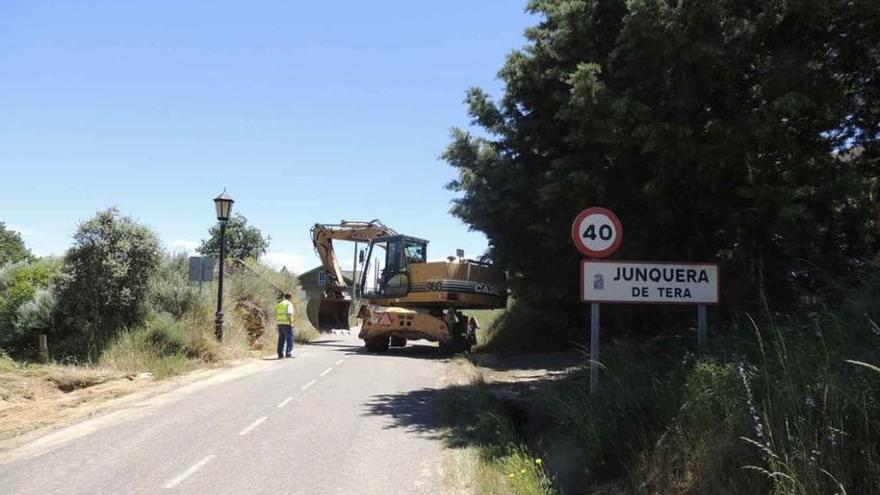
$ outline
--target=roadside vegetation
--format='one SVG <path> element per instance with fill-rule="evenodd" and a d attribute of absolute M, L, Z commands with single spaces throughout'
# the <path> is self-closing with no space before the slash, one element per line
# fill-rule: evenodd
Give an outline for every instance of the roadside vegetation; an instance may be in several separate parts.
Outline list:
<path fill-rule="evenodd" d="M 79 225 L 72 248 L 62 257 L 35 258 L 27 251 L 20 237 L 3 229 L 3 258 L 7 261 L 0 269 L 0 372 L 44 377 L 63 391 L 91 386 L 111 378 L 147 373 L 156 379 L 167 378 L 195 368 L 261 353 L 275 353 L 274 307 L 280 292 L 296 293 L 296 276 L 275 270 L 253 258 L 242 260 L 231 258 L 227 266 L 224 299 L 224 338 L 222 344 L 214 339 L 217 281 L 201 286 L 188 280 L 188 256 L 163 252 L 154 232 L 110 208 Z M 244 233 L 229 240 L 234 253 L 263 254 L 268 243 L 255 227 L 247 226 L 244 217 L 235 217 L 237 231 Z M 296 337 L 301 343 L 317 336 L 305 322 L 303 302 L 295 301 L 300 320 Z M 49 354 L 48 363 L 39 352 L 37 335 L 47 335 Z M 0 383 L 2 401 L 14 400 L 11 392 Z M 211 239 L 202 242 L 208 252 L 218 241 Z"/>
<path fill-rule="evenodd" d="M 838 306 L 805 306 L 798 312 L 732 316 L 713 322 L 709 350 L 697 352 L 695 329 L 670 327 L 647 337 L 612 341 L 602 352 L 603 379 L 600 394 L 590 395 L 588 353 L 584 350 L 583 365 L 560 377 L 525 386 L 484 383 L 479 377 L 468 385 L 452 387 L 444 413 L 453 446 L 477 445 L 481 463 L 474 481 L 481 493 L 659 493 L 755 494 L 880 493 L 880 374 L 877 357 L 880 341 L 876 304 L 880 289 L 880 266 L 872 263 L 861 268 L 850 286 L 852 291 Z M 516 477 L 518 489 L 503 477 L 516 474 L 533 459 L 543 458 L 544 476 Z M 503 316 L 487 329 L 490 335 L 503 335 Z M 482 349 L 498 350 L 498 344 L 488 341 Z"/>
<path fill-rule="evenodd" d="M 514 301 L 503 314 L 484 314 L 477 352 L 505 353 L 585 348 L 588 310 L 579 300 L 577 276 L 581 259 L 570 240 L 571 221 L 587 206 L 608 206 L 622 219 L 625 235 L 616 257 L 627 260 L 716 262 L 722 267 L 722 306 L 712 311 L 709 349 L 697 352 L 693 308 L 603 306 L 602 324 L 604 380 L 599 394 L 590 396 L 588 367 L 574 368 L 566 376 L 523 387 L 478 382 L 456 389 L 468 405 L 447 416 L 448 425 L 481 449 L 484 470 L 506 465 L 509 459 L 541 457 L 553 489 L 571 493 L 826 494 L 880 494 L 880 331 L 877 308 L 880 301 L 878 166 L 880 162 L 880 51 L 880 4 L 871 1 L 835 2 L 700 2 L 567 0 L 530 2 L 527 9 L 539 19 L 526 33 L 526 46 L 511 53 L 499 73 L 505 89 L 497 99 L 477 87 L 467 91 L 466 102 L 475 130 L 455 129 L 443 158 L 459 172 L 449 188 L 459 194 L 451 212 L 490 240 L 487 259 L 508 272 Z M 532 480 L 526 493 L 546 493 L 543 478 Z"/>

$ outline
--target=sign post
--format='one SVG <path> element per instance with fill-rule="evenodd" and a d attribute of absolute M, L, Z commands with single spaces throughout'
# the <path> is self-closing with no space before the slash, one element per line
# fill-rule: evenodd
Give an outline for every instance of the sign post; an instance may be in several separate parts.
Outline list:
<path fill-rule="evenodd" d="M 591 394 L 595 394 L 598 390 L 599 384 L 599 374 L 600 370 L 599 366 L 600 350 L 599 330 L 600 328 L 600 306 L 597 302 L 590 305 L 591 330 L 590 343 L 590 380 Z"/>
<path fill-rule="evenodd" d="M 708 342 L 708 308 L 704 305 L 698 305 L 698 351 L 703 352 Z"/>
<path fill-rule="evenodd" d="M 623 236 L 623 230 L 621 222 L 615 214 L 609 210 L 599 207 L 591 207 L 580 212 L 573 223 L 571 233 L 574 244 L 581 253 L 590 258 L 606 258 L 615 252 L 620 246 Z M 597 302 L 590 305 L 590 378 L 591 394 L 596 394 L 599 388 L 600 360 L 600 306 Z"/>

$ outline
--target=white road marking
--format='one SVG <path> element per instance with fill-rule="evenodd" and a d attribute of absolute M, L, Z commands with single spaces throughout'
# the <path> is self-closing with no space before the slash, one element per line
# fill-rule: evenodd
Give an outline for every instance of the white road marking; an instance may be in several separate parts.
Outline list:
<path fill-rule="evenodd" d="M 285 407 L 293 398 L 294 397 L 289 397 L 287 398 L 279 404 L 277 406 L 278 409 Z"/>
<path fill-rule="evenodd" d="M 334 369 L 331 367 L 323 371 L 320 375 L 320 376 L 324 376 L 328 373 Z"/>
<path fill-rule="evenodd" d="M 215 455 L 211 454 L 206 457 L 198 462 L 176 477 L 168 481 L 163 487 L 167 489 L 173 488 L 182 482 L 216 457 Z"/>
<path fill-rule="evenodd" d="M 307 389 L 311 386 L 316 383 L 317 380 L 313 380 L 301 387 L 301 390 L 305 391 Z"/>
<path fill-rule="evenodd" d="M 341 359 L 339 360 L 334 363 L 334 366 L 337 366 L 343 362 L 343 359 Z"/>
<path fill-rule="evenodd" d="M 267 419 L 267 417 L 265 416 L 258 419 L 249 425 L 239 433 L 240 436 L 245 435 L 251 431 Z"/>

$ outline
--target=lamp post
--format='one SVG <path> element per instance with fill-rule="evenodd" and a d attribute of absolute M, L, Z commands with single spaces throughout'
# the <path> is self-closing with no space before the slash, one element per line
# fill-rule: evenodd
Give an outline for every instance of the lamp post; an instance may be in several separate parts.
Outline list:
<path fill-rule="evenodd" d="M 219 270 L 217 308 L 215 323 L 215 336 L 218 341 L 222 341 L 223 337 L 223 312 L 222 308 L 223 294 L 224 270 L 226 251 L 226 224 L 229 219 L 232 206 L 234 201 L 225 191 L 214 199 L 218 221 L 220 222 L 220 249 Z"/>

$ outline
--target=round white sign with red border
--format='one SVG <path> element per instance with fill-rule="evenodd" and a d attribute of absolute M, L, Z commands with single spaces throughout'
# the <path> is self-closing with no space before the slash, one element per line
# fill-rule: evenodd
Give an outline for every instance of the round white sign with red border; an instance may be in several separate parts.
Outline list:
<path fill-rule="evenodd" d="M 623 230 L 621 222 L 615 214 L 609 210 L 601 207 L 591 207 L 580 212 L 572 225 L 572 239 L 578 250 L 585 255 L 592 258 L 606 258 L 615 252 L 621 244 L 623 236 Z"/>

